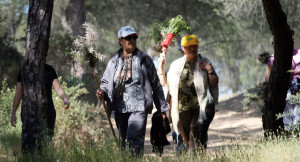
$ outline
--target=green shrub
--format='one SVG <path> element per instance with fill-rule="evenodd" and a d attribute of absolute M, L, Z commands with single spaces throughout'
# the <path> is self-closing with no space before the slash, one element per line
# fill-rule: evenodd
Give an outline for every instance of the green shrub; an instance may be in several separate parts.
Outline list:
<path fill-rule="evenodd" d="M 6 80 L 3 80 L 1 86 L 2 88 L 0 92 L 0 132 L 2 127 L 3 128 L 4 128 L 10 125 L 10 120 L 12 108 L 13 100 L 15 92 L 15 88 L 10 89 L 7 84 Z"/>
<path fill-rule="evenodd" d="M 55 133 L 52 144 L 53 144 L 53 151 L 57 154 L 65 149 L 68 150 L 73 146 L 71 141 L 75 141 L 72 143 L 77 143 L 81 147 L 94 145 L 100 141 L 111 139 L 108 135 L 109 130 L 107 126 L 106 119 L 103 113 L 104 112 L 103 108 L 98 108 L 93 105 L 89 105 L 87 102 L 78 100 L 79 97 L 88 93 L 83 84 L 79 84 L 74 86 L 68 87 L 66 83 L 62 82 L 61 84 L 69 99 L 70 104 L 70 109 L 66 111 L 62 100 L 57 95 L 53 90 L 53 99 L 56 110 L 56 120 Z M 12 155 L 16 156 L 21 154 L 21 127 L 22 123 L 20 121 L 20 110 L 19 108 L 16 115 L 17 117 L 17 125 L 15 129 L 10 126 L 10 119 L 15 88 L 10 89 L 4 80 L 2 83 L 2 89 L 0 93 L 0 121 L 1 125 L 0 130 L 0 158 L 4 152 L 8 157 L 10 159 Z"/>
<path fill-rule="evenodd" d="M 110 130 L 103 113 L 103 108 L 98 108 L 83 101 L 78 100 L 79 96 L 88 93 L 82 84 L 69 87 L 63 81 L 62 86 L 69 98 L 71 105 L 70 110 L 64 110 L 64 106 L 62 100 L 53 92 L 53 98 L 57 113 L 56 126 L 55 135 L 52 142 L 44 145 L 40 152 L 26 156 L 21 153 L 21 122 L 18 121 L 15 129 L 9 126 L 11 107 L 14 92 L 14 88 L 10 90 L 7 86 L 1 92 L 1 120 L 5 121 L 5 127 L 0 126 L 0 161 L 93 161 L 182 161 L 190 162 L 197 161 L 297 161 L 300 157 L 300 146 L 299 133 L 293 135 L 289 138 L 282 137 L 282 138 L 259 139 L 253 142 L 243 141 L 244 145 L 240 143 L 233 145 L 226 143 L 222 146 L 211 149 L 198 153 L 189 153 L 180 155 L 170 154 L 165 154 L 161 157 L 149 155 L 145 155 L 140 158 L 131 157 L 129 154 L 119 151 L 114 140 L 111 136 Z M 8 116 L 3 116 L 5 110 Z M 4 81 L 1 85 L 5 85 Z M 7 106 L 3 109 L 3 105 Z"/>
<path fill-rule="evenodd" d="M 105 117 L 103 113 L 104 110 L 96 107 L 87 103 L 88 102 L 78 100 L 79 96 L 88 94 L 88 91 L 84 87 L 82 83 L 75 86 L 68 87 L 65 82 L 61 83 L 61 84 L 67 95 L 69 99 L 70 105 L 70 109 L 66 111 L 62 100 L 61 100 L 53 90 L 53 99 L 57 114 L 56 118 L 55 137 L 56 141 L 64 141 L 64 138 L 67 137 L 67 139 L 75 134 L 75 138 L 80 141 L 91 142 L 95 142 L 105 137 L 107 133 L 104 125 L 108 125 L 104 123 Z"/>

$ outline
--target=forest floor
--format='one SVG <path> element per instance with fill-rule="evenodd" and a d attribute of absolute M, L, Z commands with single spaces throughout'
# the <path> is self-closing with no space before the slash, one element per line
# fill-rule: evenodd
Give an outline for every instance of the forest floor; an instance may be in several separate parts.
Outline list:
<path fill-rule="evenodd" d="M 250 105 L 248 110 L 244 110 L 241 102 L 244 97 L 241 95 L 239 95 L 220 102 L 216 107 L 216 111 L 215 116 L 209 128 L 208 135 L 208 150 L 214 150 L 221 147 L 227 146 L 231 146 L 237 144 L 241 145 L 248 144 L 252 141 L 256 141 L 263 136 L 261 114 L 259 110 L 254 105 Z M 152 146 L 150 142 L 150 138 L 151 120 L 152 115 L 148 116 L 147 124 L 145 142 L 145 155 L 154 155 L 152 152 Z M 167 135 L 167 138 L 170 143 L 170 145 L 164 147 L 164 155 L 175 155 L 175 146 L 172 140 L 172 132 Z M 116 128 L 115 124 L 113 128 Z M 115 129 L 116 133 L 118 131 Z"/>

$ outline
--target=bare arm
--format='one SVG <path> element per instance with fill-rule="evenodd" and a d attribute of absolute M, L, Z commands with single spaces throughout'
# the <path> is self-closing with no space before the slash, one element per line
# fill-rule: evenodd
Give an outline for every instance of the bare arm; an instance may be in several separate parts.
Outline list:
<path fill-rule="evenodd" d="M 16 92 L 14 98 L 13 103 L 13 107 L 11 117 L 11 126 L 15 127 L 16 125 L 16 112 L 18 108 L 20 102 L 22 98 L 22 86 L 21 82 L 17 82 Z"/>
<path fill-rule="evenodd" d="M 218 87 L 219 79 L 217 75 L 214 71 L 215 70 L 211 71 L 208 71 L 209 84 L 211 88 L 215 88 Z"/>
<path fill-rule="evenodd" d="M 209 84 L 209 85 L 211 88 L 215 88 L 218 87 L 219 79 L 212 66 L 209 64 L 205 62 L 201 62 L 200 65 L 199 63 L 200 69 L 205 70 L 208 72 Z"/>
<path fill-rule="evenodd" d="M 265 78 L 265 82 L 269 82 L 269 79 L 271 71 L 271 66 L 267 64 Z"/>
<path fill-rule="evenodd" d="M 171 108 L 172 110 L 172 101 L 170 93 L 168 92 L 166 101 L 167 101 L 170 107 L 169 110 L 169 123 L 172 123 Z"/>
<path fill-rule="evenodd" d="M 160 85 L 161 83 L 162 87 L 166 87 L 167 85 L 165 73 L 165 54 L 163 51 L 162 54 L 161 52 L 158 60 L 158 64 L 159 64 L 157 72 L 160 82 Z M 162 112 L 161 114 L 164 120 L 166 117 L 166 112 Z"/>
<path fill-rule="evenodd" d="M 143 59 L 142 65 L 141 67 L 144 74 L 143 75 L 148 78 L 150 85 L 152 88 L 152 95 L 155 106 L 158 112 L 165 112 L 169 110 L 169 106 L 167 102 L 165 100 L 164 94 L 159 78 L 157 74 L 157 71 L 153 62 L 151 58 L 149 57 L 145 57 L 145 59 Z M 151 95 L 150 93 L 146 95 Z"/>
<path fill-rule="evenodd" d="M 66 95 L 59 82 L 58 79 L 54 79 L 53 84 L 54 89 L 58 95 L 63 101 L 66 106 L 66 108 L 64 109 L 69 109 L 70 104 Z"/>
<path fill-rule="evenodd" d="M 166 82 L 165 69 L 165 54 L 163 52 L 161 53 L 160 54 L 158 61 L 159 66 L 158 67 L 157 72 L 160 82 L 163 88 L 164 87 L 166 86 Z"/>

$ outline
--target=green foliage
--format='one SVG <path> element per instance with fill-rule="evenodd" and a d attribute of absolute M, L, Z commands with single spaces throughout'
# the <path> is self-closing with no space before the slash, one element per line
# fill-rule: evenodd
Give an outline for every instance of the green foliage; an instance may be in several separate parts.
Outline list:
<path fill-rule="evenodd" d="M 0 161 L 93 161 L 167 161 L 165 162 L 172 161 L 270 161 L 268 160 L 277 161 L 297 161 L 300 157 L 299 153 L 300 151 L 300 142 L 296 133 L 290 138 L 260 139 L 259 137 L 256 141 L 244 141 L 246 142 L 232 145 L 224 145 L 199 153 L 189 153 L 176 156 L 175 154 L 165 154 L 161 157 L 148 155 L 140 158 L 134 158 L 123 152 L 120 152 L 112 139 L 103 139 L 95 143 L 85 143 L 79 141 L 73 136 L 67 138 L 68 143 L 62 143 L 45 145 L 40 152 L 33 155 L 22 156 L 20 145 L 20 132 L 14 131 L 8 131 L 4 132 L 0 132 L 0 143 L 1 141 L 0 150 L 1 152 Z M 235 142 L 234 138 L 232 142 Z"/>
<path fill-rule="evenodd" d="M 220 86 L 225 87 L 234 91 L 239 91 L 255 84 L 263 80 L 262 68 L 252 68 L 251 73 L 247 68 L 256 66 L 256 60 L 263 51 L 273 51 L 272 43 L 273 39 L 267 22 L 265 16 L 261 0 L 248 1 L 232 0 L 225 1 L 223 0 L 196 0 L 186 1 L 182 0 L 166 1 L 155 0 L 133 1 L 116 0 L 112 3 L 104 1 L 85 0 L 85 13 L 86 21 L 94 25 L 97 33 L 102 33 L 100 39 L 95 42 L 99 51 L 108 54 L 108 58 L 116 52 L 120 47 L 118 43 L 117 32 L 123 26 L 129 25 L 135 28 L 139 35 L 138 44 L 138 48 L 145 51 L 153 44 L 149 38 L 149 34 L 155 22 L 159 22 L 168 23 L 169 18 L 175 17 L 182 14 L 182 18 L 191 28 L 187 34 L 194 34 L 198 37 L 200 42 L 199 47 L 200 52 L 211 60 L 217 72 L 219 71 L 220 82 Z M 71 25 L 73 21 L 69 0 L 55 1 L 52 20 L 49 50 L 47 60 L 65 80 L 72 80 L 74 77 L 70 72 L 72 68 L 72 60 L 70 56 L 66 56 L 64 51 L 70 51 L 70 47 L 74 38 Z M 27 14 L 25 10 L 29 1 L 22 0 L 2 1 L 0 8 L 0 38 L 4 44 L 0 46 L 5 48 L 10 45 L 20 54 L 25 54 L 26 28 L 26 20 Z M 287 15 L 289 24 L 295 31 L 299 31 L 300 27 L 299 22 L 299 0 L 290 0 L 288 1 L 281 1 L 282 6 Z M 12 71 L 4 76 L 12 87 L 17 70 L 21 64 L 21 61 L 15 61 L 15 64 L 8 69 Z M 168 55 L 166 70 L 171 62 L 182 55 Z M 154 35 L 154 41 L 157 42 L 162 39 L 160 31 L 157 30 Z M 295 47 L 299 48 L 299 33 L 295 32 Z M 101 75 L 108 59 L 107 58 L 98 70 Z M 79 80 L 87 86 L 91 84 L 85 80 Z M 168 51 L 177 51 L 170 48 Z M 5 58 L 4 61 L 11 58 Z M 158 25 L 154 28 L 158 29 Z"/>
<path fill-rule="evenodd" d="M 243 94 L 244 98 L 241 102 L 244 110 L 249 109 L 249 108 L 251 104 L 252 103 L 260 109 L 262 113 L 265 113 L 266 111 L 265 101 L 266 97 L 266 89 L 267 83 L 264 82 L 257 85 L 255 87 L 245 91 Z M 292 104 L 296 104 L 300 103 L 300 94 L 299 92 L 295 94 L 297 95 L 291 95 L 287 100 L 287 102 L 289 102 Z M 285 131 L 289 134 L 295 131 L 295 132 L 299 133 L 299 131 L 300 125 L 298 124 L 299 125 L 292 126 L 291 129 Z M 276 114 L 277 119 L 282 118 L 286 116 L 288 116 L 292 115 L 287 112 L 283 112 L 283 113 Z"/>
<path fill-rule="evenodd" d="M 288 97 L 286 102 L 289 102 L 291 104 L 299 104 L 300 102 L 300 92 L 298 92 L 294 95 L 292 94 Z M 296 123 L 298 124 L 291 126 L 290 132 L 291 131 L 293 131 L 300 132 L 300 123 Z M 285 116 L 290 116 L 295 114 L 290 114 L 290 112 L 284 112 L 281 114 L 277 114 L 277 118 L 281 118 Z M 299 112 L 295 112 L 293 113 L 300 114 L 300 110 L 298 107 L 297 111 Z"/>
<path fill-rule="evenodd" d="M 243 97 L 244 95 L 244 99 L 241 101 L 244 110 L 249 109 L 251 102 L 254 102 L 258 108 L 262 111 L 265 109 L 265 93 L 266 83 L 260 83 L 253 88 L 244 92 Z"/>
<path fill-rule="evenodd" d="M 116 0 L 113 4 L 106 1 L 99 1 L 85 0 L 85 13 L 86 21 L 94 25 L 97 33 L 102 33 L 101 37 L 95 42 L 98 51 L 108 54 L 108 58 L 116 52 L 120 46 L 118 45 L 117 32 L 121 27 L 129 25 L 135 28 L 139 35 L 138 44 L 138 48 L 146 52 L 153 40 L 149 40 L 149 34 L 154 22 L 158 22 L 169 23 L 167 18 L 180 18 L 176 15 L 182 15 L 182 19 L 191 27 L 187 34 L 195 34 L 200 40 L 199 49 L 203 55 L 212 60 L 214 66 L 217 71 L 223 71 L 219 75 L 222 80 L 220 80 L 220 86 L 224 86 L 234 91 L 238 91 L 246 87 L 257 83 L 257 79 L 249 80 L 239 75 L 247 75 L 251 78 L 256 75 L 254 71 L 259 72 L 258 68 L 252 70 L 254 73 L 249 73 L 244 69 L 241 68 L 241 64 L 247 64 L 245 56 L 249 56 L 254 61 L 262 51 L 271 51 L 271 35 L 263 13 L 261 2 L 257 0 L 253 3 L 235 0 L 226 1 L 216 0 L 212 1 L 204 0 L 193 0 L 189 1 L 177 0 L 171 2 L 155 0 L 131 1 Z M 70 72 L 72 68 L 72 60 L 70 56 L 66 56 L 64 51 L 70 51 L 70 47 L 74 38 L 71 25 L 73 20 L 69 1 L 63 0 L 55 2 L 52 20 L 51 33 L 47 63 L 51 64 L 56 70 L 58 74 L 63 75 L 65 80 L 72 80 L 74 77 Z M 6 17 L 3 23 L 0 23 L 1 34 L 8 33 L 11 29 L 15 32 L 9 34 L 10 40 L 15 40 L 13 46 L 20 53 L 25 54 L 24 50 L 26 26 L 26 13 L 24 9 L 28 2 L 24 0 L 16 0 L 12 1 L 6 1 L 1 17 Z M 182 55 L 169 55 L 167 59 L 166 70 L 171 62 Z M 153 35 L 155 43 L 162 39 L 160 31 Z M 97 69 L 101 75 L 108 60 L 107 58 L 101 66 Z M 288 11 L 293 18 L 298 16 L 292 15 L 293 7 L 284 2 L 285 5 L 289 7 Z M 85 83 L 86 86 L 93 85 L 88 82 L 89 80 L 79 80 Z M 20 15 L 22 15 L 21 21 L 17 21 Z M 259 73 L 256 78 L 264 76 Z M 292 0 L 294 5 L 299 2 Z M 296 26 L 298 21 L 293 21 Z M 17 63 L 20 67 L 21 60 Z M 2 40 L 8 40 L 6 36 Z M 169 52 L 174 51 L 178 51 L 169 49 Z M 9 73 L 10 77 L 15 75 Z M 179 39 L 175 36 L 174 40 Z M 174 26 L 174 30 L 178 26 Z"/>
<path fill-rule="evenodd" d="M 66 93 L 69 99 L 71 106 L 69 110 L 65 110 L 63 102 L 57 95 L 53 89 L 53 100 L 56 110 L 57 115 L 56 120 L 56 134 L 54 138 L 57 138 L 58 141 L 65 141 L 65 137 L 70 137 L 74 135 L 79 140 L 84 140 L 92 142 L 97 141 L 101 139 L 106 136 L 106 128 L 102 126 L 105 122 L 104 113 L 103 109 L 96 108 L 92 105 L 90 105 L 86 102 L 78 100 L 79 97 L 88 93 L 83 84 L 79 84 L 75 86 L 67 87 L 66 83 L 62 82 L 62 86 Z M 7 87 L 5 80 L 2 83 L 3 88 L 0 92 L 0 125 L 1 130 L 5 128 L 10 128 L 10 119 L 12 108 L 13 99 L 15 91 L 15 88 L 11 89 Z M 18 109 L 17 116 L 17 130 L 21 129 L 20 114 L 20 109 Z M 94 123 L 98 123 L 97 125 Z"/>
<path fill-rule="evenodd" d="M 168 23 L 167 18 L 166 20 L 160 23 L 154 23 L 152 27 L 152 30 L 150 34 L 150 38 L 152 38 L 154 40 L 155 44 L 160 43 L 161 40 L 163 40 L 162 31 L 161 31 L 163 27 L 167 27 Z"/>
<path fill-rule="evenodd" d="M 252 56 L 245 56 L 243 60 L 240 61 L 240 64 L 239 68 L 240 72 L 239 77 L 242 83 L 241 84 L 244 89 L 247 89 L 254 86 L 255 85 L 259 84 L 264 80 L 265 72 L 266 67 L 256 58 L 252 58 Z"/>
<path fill-rule="evenodd" d="M 6 83 L 11 87 L 16 84 L 16 83 L 18 72 L 19 71 L 22 59 L 22 55 L 19 53 L 15 47 L 9 47 L 4 40 L 6 38 L 0 37 L 0 60 L 0 72 L 1 76 L 0 81 L 4 81 L 1 79 L 6 79 Z M 0 88 L 1 90 L 1 85 Z"/>
<path fill-rule="evenodd" d="M 180 32 L 185 30 L 186 31 L 190 30 L 191 28 L 191 27 L 187 25 L 187 23 L 183 21 L 183 19 L 181 15 L 180 15 L 176 16 L 176 17 L 169 20 L 169 24 L 168 28 L 167 33 L 171 33 L 175 36 L 173 37 L 179 36 L 179 34 Z"/>
<path fill-rule="evenodd" d="M 296 104 L 300 103 L 300 92 L 298 92 L 294 95 L 291 95 L 287 100 L 292 104 Z"/>
<path fill-rule="evenodd" d="M 173 35 L 173 37 L 178 37 L 182 31 L 187 31 L 191 29 L 191 27 L 187 25 L 187 23 L 183 21 L 183 17 L 181 15 L 177 15 L 177 16 L 170 19 L 167 19 L 165 20 L 161 23 L 156 23 L 152 26 L 152 30 L 150 34 L 150 38 L 151 37 L 154 39 L 155 43 L 156 44 L 165 39 L 167 34 L 170 33 L 174 34 Z"/>
<path fill-rule="evenodd" d="M 16 159 L 20 159 L 21 155 L 22 157 L 21 147 L 22 143 L 21 142 L 21 124 L 17 124 L 16 129 L 8 128 L 9 127 L 2 129 L 1 127 L 0 132 L 0 151 L 2 156 L 0 156 L 0 161 L 16 161 Z M 3 156 L 4 155 L 6 156 Z"/>
<path fill-rule="evenodd" d="M 268 64 L 269 59 L 271 56 L 271 54 L 267 52 L 264 52 L 258 56 L 260 57 L 258 58 L 261 63 L 264 64 Z"/>
<path fill-rule="evenodd" d="M 24 7 L 28 2 L 25 0 L 11 0 L 9 1 L 5 0 L 0 3 L 0 59 L 0 74 L 1 76 L 0 81 L 4 81 L 2 80 L 5 79 L 9 87 L 11 87 L 16 84 L 16 80 L 19 69 L 21 64 L 22 58 L 22 54 L 24 47 L 25 42 L 24 41 L 25 32 L 24 27 L 26 16 L 24 12 Z M 21 43 L 23 47 L 19 46 Z M 1 90 L 1 84 L 0 87 Z"/>
<path fill-rule="evenodd" d="M 110 136 L 108 134 L 108 123 L 106 123 L 103 112 L 103 108 L 96 108 L 92 105 L 78 100 L 79 97 L 88 93 L 83 84 L 81 84 L 74 86 L 68 87 L 66 83 L 62 82 L 61 84 L 69 99 L 71 106 L 69 110 L 64 110 L 64 105 L 62 101 L 53 90 L 53 99 L 57 115 L 56 122 L 55 135 L 53 139 L 53 143 L 48 146 L 47 144 L 42 152 L 43 158 L 52 161 L 56 159 L 67 159 L 77 161 L 85 157 L 90 160 L 102 158 L 104 156 L 97 153 L 102 152 L 107 152 L 109 148 L 110 150 L 117 149 L 114 143 L 110 140 Z M 10 117 L 12 107 L 13 97 L 15 89 L 8 88 L 6 82 L 3 80 L 2 85 L 3 88 L 0 93 L 0 119 L 1 123 L 0 136 L 0 150 L 1 154 L 0 159 L 13 160 L 11 159 L 19 158 L 20 160 L 36 158 L 31 156 L 27 157 L 22 157 L 21 148 L 21 123 L 18 119 L 16 128 L 9 127 Z M 19 119 L 20 114 L 18 109 L 17 118 Z M 111 159 L 114 157 L 106 157 L 106 159 Z M 3 157 L 3 153 L 8 156 Z M 40 154 L 36 157 L 40 158 Z M 105 144 L 105 147 L 101 146 Z"/>
<path fill-rule="evenodd" d="M 101 127 L 101 125 L 95 125 L 95 123 L 102 123 L 104 119 L 103 109 L 96 108 L 92 105 L 88 104 L 87 102 L 83 102 L 79 100 L 80 96 L 87 95 L 88 92 L 82 83 L 74 86 L 68 87 L 67 86 L 66 82 L 62 82 L 61 85 L 69 99 L 70 105 L 70 109 L 65 111 L 63 101 L 57 95 L 53 89 L 53 99 L 57 114 L 56 121 L 56 129 L 55 127 L 56 134 L 54 138 L 56 138 L 60 141 L 65 141 L 65 137 L 71 137 L 74 135 L 77 140 L 81 140 L 88 141 L 92 142 L 97 141 L 103 136 L 105 136 L 105 128 Z"/>
<path fill-rule="evenodd" d="M 213 149 L 209 149 L 203 153 L 187 154 L 176 156 L 173 154 L 164 154 L 162 157 L 146 155 L 137 159 L 124 152 L 119 151 L 109 131 L 108 123 L 104 121 L 103 108 L 95 109 L 93 106 L 78 100 L 79 97 L 88 93 L 82 84 L 68 87 L 66 82 L 60 83 L 70 99 L 71 106 L 69 110 L 64 110 L 64 104 L 53 91 L 53 98 L 57 113 L 56 126 L 55 135 L 52 142 L 43 146 L 40 152 L 33 155 L 22 155 L 21 148 L 21 122 L 17 122 L 17 128 L 7 127 L 0 127 L 0 153 L 1 151 L 0 161 L 89 161 L 176 161 L 263 161 L 273 159 L 279 161 L 294 161 L 299 158 L 300 147 L 299 134 L 294 134 L 289 138 L 259 139 L 253 142 L 245 141 L 246 145 L 241 143 L 234 145 L 225 145 Z M 12 102 L 12 93 L 15 89 L 9 90 L 4 81 L 2 86 L 6 89 L 1 91 L 1 106 Z M 8 123 L 10 119 L 8 117 L 3 119 Z M 0 109 L 1 114 L 7 110 Z M 11 106 L 8 106 L 9 112 L 11 112 Z"/>
<path fill-rule="evenodd" d="M 12 47 L 19 50 L 17 51 L 21 53 L 25 52 L 24 44 L 25 44 L 26 19 L 27 17 L 25 12 L 24 11 L 25 6 L 29 4 L 27 0 L 6 0 L 2 2 L 1 1 L 0 10 L 1 15 L 0 22 L 0 39 L 2 39 L 6 46 L 11 47 Z"/>
<path fill-rule="evenodd" d="M 15 92 L 15 88 L 11 89 L 9 88 L 5 79 L 2 82 L 2 88 L 0 92 L 0 127 L 1 129 L 10 126 L 10 120 L 12 109 L 12 105 L 14 97 Z"/>

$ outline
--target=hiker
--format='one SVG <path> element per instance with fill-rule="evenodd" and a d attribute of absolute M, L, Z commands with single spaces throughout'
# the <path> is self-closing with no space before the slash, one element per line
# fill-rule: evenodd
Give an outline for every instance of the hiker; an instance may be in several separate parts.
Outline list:
<path fill-rule="evenodd" d="M 178 154 L 184 150 L 186 149 L 184 144 L 183 139 L 181 135 L 182 134 L 178 134 L 174 131 L 173 130 L 172 136 L 173 140 L 176 145 L 176 153 Z M 179 46 L 178 50 L 182 55 L 183 57 L 184 55 L 184 51 L 182 50 L 181 41 L 180 42 L 180 48 Z M 170 111 L 169 113 L 171 113 Z"/>
<path fill-rule="evenodd" d="M 69 109 L 70 104 L 66 95 L 60 84 L 56 73 L 54 69 L 51 65 L 45 64 L 44 83 L 46 92 L 47 100 L 47 134 L 50 140 L 51 140 L 54 134 L 55 121 L 56 117 L 56 113 L 52 98 L 52 85 L 55 91 L 58 95 L 63 101 L 66 106 L 65 109 Z M 22 127 L 22 148 L 23 152 L 28 151 L 33 152 L 37 146 L 37 144 L 40 144 L 39 138 L 41 132 L 37 131 L 32 127 L 36 125 L 32 119 L 31 121 L 33 111 L 31 112 L 24 108 L 22 103 L 21 119 L 23 124 Z M 21 69 L 18 74 L 16 90 L 13 102 L 13 107 L 11 115 L 11 126 L 16 127 L 16 112 L 18 108 L 19 104 L 23 97 L 22 92 L 22 86 L 21 82 L 22 80 Z M 35 114 L 40 113 L 38 112 L 34 112 Z"/>
<path fill-rule="evenodd" d="M 168 94 L 167 82 L 165 72 L 165 64 L 166 54 L 163 52 L 161 52 L 158 59 L 158 67 L 157 71 L 160 81 L 161 85 L 163 86 L 164 94 L 167 94 Z M 179 133 L 178 136 L 174 130 L 172 133 L 172 137 L 174 142 L 176 146 L 176 152 L 177 154 L 184 150 L 185 148 L 182 137 Z M 183 56 L 184 54 L 183 50 L 182 52 L 181 41 L 180 43 L 180 47 L 178 49 Z M 169 123 L 171 123 L 172 122 L 170 116 L 171 116 L 170 113 L 171 113 L 169 110 Z M 167 98 L 167 101 L 167 103 L 170 98 L 170 96 L 168 99 L 167 96 L 168 95 L 165 95 L 165 98 Z M 161 51 L 161 48 L 158 50 Z M 171 104 L 170 105 L 171 107 Z"/>
<path fill-rule="evenodd" d="M 110 116 L 115 118 L 115 120 L 119 134 L 119 140 L 122 150 L 125 150 L 127 145 L 131 154 L 139 156 L 143 155 L 144 143 L 147 119 L 147 115 L 151 113 L 153 108 L 153 101 L 160 114 L 164 118 L 166 117 L 166 113 L 169 109 L 169 104 L 165 101 L 163 91 L 157 75 L 156 70 L 151 58 L 145 53 L 136 48 L 138 36 L 137 32 L 131 26 L 121 27 L 118 33 L 118 39 L 121 47 L 113 57 L 109 61 L 106 67 L 106 69 L 101 80 L 101 90 L 97 90 L 97 97 L 100 98 L 104 97 L 107 103 L 110 114 Z"/>
<path fill-rule="evenodd" d="M 300 49 L 294 49 L 293 52 L 293 57 L 291 69 L 291 78 L 289 88 L 287 94 L 287 98 L 288 98 L 292 95 L 296 95 L 297 92 L 299 92 L 300 80 Z M 300 121 L 300 112 L 299 103 L 292 104 L 287 99 L 286 104 L 286 105 L 283 112 L 283 119 L 284 127 L 289 130 L 293 129 L 294 128 L 299 127 Z M 266 68 L 265 82 L 269 82 L 269 79 L 271 71 L 274 61 L 274 53 L 269 59 Z M 293 47 L 294 45 L 294 31 L 292 31 Z"/>
<path fill-rule="evenodd" d="M 208 128 L 215 114 L 215 104 L 217 104 L 218 96 L 218 85 L 219 79 L 208 59 L 197 54 L 198 52 L 198 40 L 196 36 L 192 35 L 188 35 L 182 38 L 181 45 L 185 55 L 171 63 L 167 77 L 169 92 L 168 97 L 171 97 L 170 101 L 171 109 L 171 115 L 174 131 L 182 136 L 187 150 L 203 147 L 207 148 L 207 134 Z"/>

